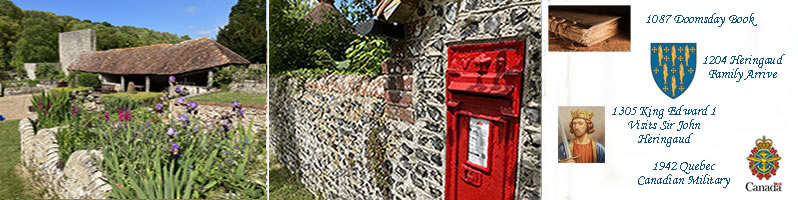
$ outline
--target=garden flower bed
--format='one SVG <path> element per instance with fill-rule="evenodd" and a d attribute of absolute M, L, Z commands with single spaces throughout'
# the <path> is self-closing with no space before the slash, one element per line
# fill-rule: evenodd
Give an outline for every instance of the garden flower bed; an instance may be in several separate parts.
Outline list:
<path fill-rule="evenodd" d="M 266 136 L 252 130 L 252 121 L 246 121 L 247 112 L 242 112 L 242 105 L 232 101 L 232 108 L 214 119 L 202 118 L 198 114 L 204 108 L 197 103 L 174 95 L 164 95 L 155 106 L 142 106 L 132 109 L 116 106 L 115 110 L 107 106 L 104 111 L 93 111 L 81 109 L 80 104 L 72 102 L 68 96 L 55 92 L 34 97 L 33 103 L 38 116 L 20 122 L 20 132 L 22 140 L 23 158 L 37 161 L 25 165 L 37 172 L 41 180 L 57 180 L 50 186 L 60 198 L 99 198 L 103 197 L 161 199 L 188 198 L 260 198 L 266 196 Z M 90 173 L 89 181 L 72 178 L 86 176 L 69 172 L 81 163 L 98 169 Z M 31 143 L 24 142 L 27 138 L 40 138 Z M 90 189 L 71 189 L 66 186 L 77 186 Z M 32 148 L 39 148 L 34 151 L 24 151 Z"/>

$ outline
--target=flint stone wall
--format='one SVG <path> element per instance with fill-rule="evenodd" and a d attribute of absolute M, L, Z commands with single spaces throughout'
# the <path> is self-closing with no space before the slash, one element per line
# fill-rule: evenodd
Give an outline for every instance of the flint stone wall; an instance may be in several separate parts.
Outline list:
<path fill-rule="evenodd" d="M 442 193 L 445 183 L 439 176 L 445 176 L 445 165 L 439 164 L 440 160 L 446 160 L 445 150 L 442 144 L 446 137 L 445 75 L 448 65 L 447 55 L 449 46 L 463 44 L 484 43 L 517 40 L 525 41 L 525 62 L 523 76 L 520 119 L 515 199 L 539 199 L 541 195 L 541 164 L 540 160 L 541 128 L 540 120 L 541 78 L 541 4 L 539 0 L 471 0 L 449 1 L 433 0 L 419 2 L 416 12 L 410 15 L 409 23 L 404 25 L 406 37 L 391 45 L 391 55 L 383 64 L 383 74 L 387 74 L 390 80 L 386 86 L 386 94 L 391 94 L 391 98 L 386 99 L 386 118 L 388 118 L 390 135 L 401 135 L 395 145 L 403 147 L 388 154 L 401 161 L 394 166 L 394 196 L 403 199 L 444 199 Z"/>
<path fill-rule="evenodd" d="M 82 198 L 97 199 L 107 198 L 106 193 L 111 190 L 111 186 L 101 180 L 103 173 L 101 170 L 102 152 L 95 150 L 80 150 L 72 153 L 62 169 L 58 167 L 59 157 L 59 146 L 57 145 L 56 134 L 62 127 L 51 128 L 39 130 L 38 133 L 34 133 L 34 128 L 30 119 L 22 119 L 19 123 L 21 161 L 24 168 L 34 179 L 32 182 L 45 190 L 47 196 L 56 197 L 66 199 L 78 199 Z"/>
<path fill-rule="evenodd" d="M 300 174 L 300 179 L 311 191 L 320 191 L 326 199 L 381 199 L 371 181 L 373 175 L 362 168 L 366 161 L 363 142 L 367 132 L 376 126 L 374 122 L 379 120 L 384 122 L 383 136 L 388 139 L 386 164 L 390 175 L 389 195 L 396 199 L 444 199 L 445 186 L 446 134 L 445 76 L 448 65 L 447 48 L 452 45 L 520 40 L 525 41 L 525 60 L 522 89 L 515 194 L 516 199 L 541 199 L 541 126 L 540 119 L 541 87 L 541 2 L 537 0 L 462 0 L 458 1 L 427 0 L 420 1 L 404 27 L 406 37 L 392 44 L 390 57 L 382 63 L 383 82 L 375 83 L 347 76 L 333 75 L 310 81 L 303 86 L 296 81 L 282 77 L 271 77 L 270 92 L 272 146 L 281 162 L 294 173 Z M 382 87 L 374 91 L 363 92 L 363 86 Z M 379 95 L 363 97 L 362 93 Z"/>
<path fill-rule="evenodd" d="M 366 156 L 366 144 L 367 134 L 371 131 L 379 130 L 379 122 L 383 113 L 382 88 L 384 84 L 384 77 L 371 78 L 358 75 L 330 75 L 317 80 L 309 80 L 303 86 L 297 80 L 284 77 L 271 77 L 270 90 L 271 133 L 270 140 L 275 154 L 284 166 L 292 172 L 299 175 L 299 179 L 311 191 L 318 192 L 326 199 L 381 199 L 381 193 L 373 184 L 374 174 L 369 171 L 369 166 Z"/>

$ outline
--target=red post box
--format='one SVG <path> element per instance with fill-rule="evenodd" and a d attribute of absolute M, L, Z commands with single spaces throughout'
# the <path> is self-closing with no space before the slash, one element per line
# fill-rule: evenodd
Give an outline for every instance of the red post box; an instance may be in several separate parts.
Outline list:
<path fill-rule="evenodd" d="M 446 200 L 465 199 L 514 199 L 517 154 L 521 87 L 524 62 L 524 41 L 506 41 L 493 43 L 456 45 L 448 48 L 448 69 L 446 75 L 447 135 L 446 154 L 446 178 L 445 195 Z"/>

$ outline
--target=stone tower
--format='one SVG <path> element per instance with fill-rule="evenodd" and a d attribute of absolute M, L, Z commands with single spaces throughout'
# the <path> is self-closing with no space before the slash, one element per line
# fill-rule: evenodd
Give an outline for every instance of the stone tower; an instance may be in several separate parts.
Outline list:
<path fill-rule="evenodd" d="M 67 68 L 82 54 L 86 52 L 91 52 L 96 51 L 96 31 L 92 29 L 84 29 L 82 30 L 73 31 L 69 32 L 59 33 L 59 56 L 61 67 L 65 74 L 68 74 Z"/>

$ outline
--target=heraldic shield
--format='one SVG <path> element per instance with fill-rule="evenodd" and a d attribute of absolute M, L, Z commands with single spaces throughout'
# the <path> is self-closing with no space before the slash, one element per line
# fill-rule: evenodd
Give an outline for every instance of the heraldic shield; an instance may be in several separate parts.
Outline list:
<path fill-rule="evenodd" d="M 696 43 L 651 43 L 651 72 L 659 90 L 669 97 L 675 99 L 684 93 L 690 85 L 694 77 L 696 68 Z"/>

